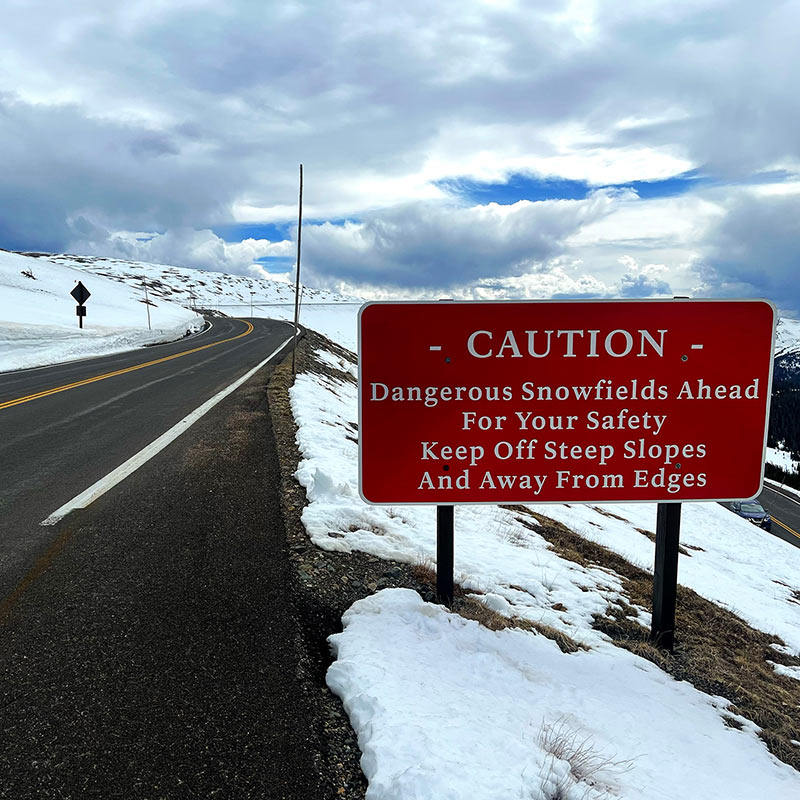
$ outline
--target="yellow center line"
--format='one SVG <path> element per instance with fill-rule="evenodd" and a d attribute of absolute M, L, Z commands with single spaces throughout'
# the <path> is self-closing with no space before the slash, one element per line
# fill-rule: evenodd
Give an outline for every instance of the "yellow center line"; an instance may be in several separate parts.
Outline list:
<path fill-rule="evenodd" d="M 800 539 L 800 534 L 777 519 L 773 515 L 772 521 L 776 523 L 785 530 L 796 537 Z"/>
<path fill-rule="evenodd" d="M 242 333 L 232 337 L 171 355 L 129 367 L 50 389 L 33 394 L 0 403 L 0 410 L 52 395 L 61 392 L 134 371 L 194 353 L 238 339 L 250 334 L 254 329 L 252 324 L 244 320 L 236 320 L 244 322 L 248 329 Z"/>

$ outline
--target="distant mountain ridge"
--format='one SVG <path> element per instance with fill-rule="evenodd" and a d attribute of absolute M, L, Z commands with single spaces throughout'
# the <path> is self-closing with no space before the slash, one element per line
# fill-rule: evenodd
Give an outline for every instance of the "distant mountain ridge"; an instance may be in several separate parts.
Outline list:
<path fill-rule="evenodd" d="M 220 310 L 230 315 L 245 315 L 251 301 L 256 305 L 279 306 L 294 304 L 294 286 L 287 282 L 264 276 L 231 274 L 191 268 L 131 261 L 103 257 L 62 254 L 22 253 L 28 257 L 41 258 L 121 282 L 144 291 L 145 284 L 151 297 L 175 302 L 188 307 Z M 301 286 L 301 303 L 361 303 L 361 298 L 344 296 L 333 292 Z"/>
<path fill-rule="evenodd" d="M 775 385 L 782 384 L 800 388 L 800 321 L 785 318 L 781 318 L 778 323 L 776 335 L 774 381 Z"/>

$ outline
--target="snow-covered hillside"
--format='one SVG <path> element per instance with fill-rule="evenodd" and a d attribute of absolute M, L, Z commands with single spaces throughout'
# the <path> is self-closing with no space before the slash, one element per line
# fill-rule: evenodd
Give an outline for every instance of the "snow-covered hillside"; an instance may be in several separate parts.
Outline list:
<path fill-rule="evenodd" d="M 45 258 L 36 258 L 0 250 L 0 371 L 29 367 L 127 350 L 141 345 L 179 338 L 202 328 L 203 318 L 177 303 L 159 299 L 150 305 L 151 329 L 149 329 L 143 292 L 97 275 L 90 275 L 74 267 Z M 69 295 L 80 280 L 90 292 L 83 329 L 79 329 L 75 300 Z"/>
<path fill-rule="evenodd" d="M 231 316 L 253 316 L 294 319 L 294 287 L 287 282 L 256 275 L 235 275 L 164 265 L 61 254 L 15 253 L 0 250 L 0 371 L 9 370 L 122 351 L 151 343 L 176 339 L 202 328 L 203 322 L 196 309 L 216 310 Z M 303 286 L 301 292 L 302 322 L 312 325 L 323 316 L 327 328 L 341 318 L 337 333 L 350 343 L 355 339 L 352 308 L 357 307 L 361 300 Z M 69 293 L 79 279 L 91 291 L 83 330 L 78 329 L 75 304 Z M 152 330 L 148 330 L 145 289 L 149 300 Z"/>
<path fill-rule="evenodd" d="M 775 358 L 791 354 L 800 354 L 800 321 L 781 317 L 778 322 L 776 333 Z"/>
<path fill-rule="evenodd" d="M 800 321 L 782 318 L 778 322 L 776 337 L 775 360 L 775 370 L 774 379 L 776 385 L 788 385 L 796 387 L 800 386 Z"/>
<path fill-rule="evenodd" d="M 66 255 L 45 256 L 50 261 L 79 269 L 139 288 L 146 285 L 153 296 L 191 307 L 219 310 L 231 315 L 248 313 L 252 301 L 254 313 L 257 306 L 286 305 L 294 306 L 294 286 L 286 280 L 254 275 L 237 275 L 189 268 L 97 257 Z M 360 302 L 358 298 L 347 297 L 323 290 L 302 286 L 301 303 L 307 304 Z"/>

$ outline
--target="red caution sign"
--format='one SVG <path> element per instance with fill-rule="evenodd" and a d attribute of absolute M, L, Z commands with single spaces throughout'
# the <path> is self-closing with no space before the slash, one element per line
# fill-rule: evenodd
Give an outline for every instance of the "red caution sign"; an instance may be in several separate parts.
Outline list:
<path fill-rule="evenodd" d="M 681 299 L 668 301 L 592 301 L 369 303 L 361 309 L 359 320 L 360 491 L 370 503 L 658 502 L 740 499 L 755 496 L 761 490 L 771 387 L 775 307 L 765 300 L 706 301 Z"/>

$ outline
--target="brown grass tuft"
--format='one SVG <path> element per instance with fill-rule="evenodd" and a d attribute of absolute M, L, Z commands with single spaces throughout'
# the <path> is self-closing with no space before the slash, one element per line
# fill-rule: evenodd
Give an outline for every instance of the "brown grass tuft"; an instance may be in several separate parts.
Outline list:
<path fill-rule="evenodd" d="M 546 766 L 551 772 L 555 761 L 566 762 L 569 766 L 569 773 L 560 773 L 555 785 L 548 786 L 546 800 L 563 800 L 577 796 L 573 790 L 583 788 L 583 793 L 579 796 L 586 797 L 591 789 L 594 797 L 601 796 L 610 798 L 616 794 L 612 783 L 617 776 L 633 769 L 633 760 L 617 760 L 602 753 L 596 749 L 590 736 L 581 733 L 563 716 L 553 723 L 542 723 L 537 739 L 540 746 L 549 756 Z"/>
<path fill-rule="evenodd" d="M 556 628 L 543 623 L 517 617 L 509 618 L 490 609 L 479 601 L 471 597 L 467 597 L 454 606 L 454 611 L 464 617 L 475 621 L 487 628 L 494 631 L 515 628 L 538 633 L 554 641 L 562 652 L 570 653 L 589 649 L 584 645 L 577 642 L 568 635 Z"/>
<path fill-rule="evenodd" d="M 763 729 L 761 738 L 776 757 L 800 771 L 800 749 L 790 743 L 800 739 L 800 681 L 778 675 L 768 661 L 790 665 L 800 660 L 777 652 L 770 645 L 783 643 L 778 637 L 765 634 L 753 628 L 733 613 L 705 599 L 686 587 L 678 586 L 676 618 L 676 645 L 673 654 L 664 653 L 649 641 L 649 632 L 629 617 L 631 607 L 624 604 L 609 605 L 605 616 L 595 618 L 595 627 L 609 636 L 617 645 L 648 659 L 679 680 L 686 680 L 705 693 L 724 697 L 737 709 L 737 713 L 751 720 Z M 559 555 L 586 566 L 598 566 L 611 569 L 622 577 L 624 591 L 631 604 L 650 609 L 652 605 L 652 575 L 598 544 L 588 541 L 554 520 L 514 508 L 519 514 L 518 519 L 545 538 Z"/>

